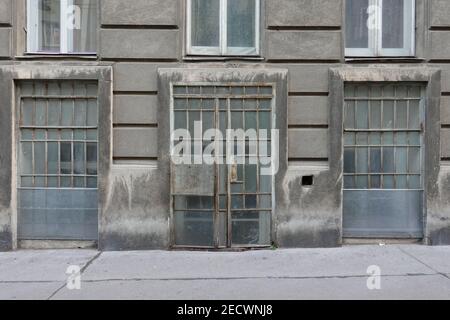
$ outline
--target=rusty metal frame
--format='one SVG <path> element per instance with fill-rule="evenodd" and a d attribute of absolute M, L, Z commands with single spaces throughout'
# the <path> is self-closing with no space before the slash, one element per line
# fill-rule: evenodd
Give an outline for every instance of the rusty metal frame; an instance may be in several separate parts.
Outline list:
<path fill-rule="evenodd" d="M 186 125 L 189 130 L 189 112 L 200 112 L 200 116 L 205 112 L 214 112 L 213 121 L 215 128 L 220 128 L 220 114 L 227 112 L 227 129 L 231 129 L 231 113 L 236 112 L 256 112 L 256 130 L 259 131 L 260 112 L 270 113 L 269 121 L 271 130 L 275 125 L 275 105 L 276 89 L 274 83 L 215 83 L 211 82 L 201 83 L 170 83 L 170 129 L 172 133 L 175 126 L 175 112 L 186 112 Z M 215 162 L 215 176 L 213 210 L 213 231 L 214 237 L 213 242 L 214 246 L 195 246 L 177 245 L 175 239 L 175 204 L 174 197 L 183 195 L 173 193 L 173 162 L 170 166 L 171 180 L 170 211 L 170 228 L 172 248 L 177 249 L 222 250 L 257 249 L 270 247 L 270 245 L 233 245 L 232 240 L 232 212 L 264 212 L 271 213 L 271 218 L 269 224 L 269 238 L 272 234 L 272 216 L 274 208 L 274 176 L 271 180 L 271 193 L 258 192 L 260 188 L 260 163 L 257 167 L 256 178 L 257 192 L 248 193 L 242 192 L 236 192 L 232 193 L 230 176 L 231 165 L 227 164 L 226 194 L 220 192 L 220 166 Z M 239 99 L 265 100 L 270 100 L 270 109 L 260 109 L 258 104 L 255 108 L 231 108 L 231 102 Z M 245 207 L 245 196 L 256 195 L 256 209 L 231 209 L 231 202 L 232 196 L 243 197 Z M 186 102 L 186 108 L 175 108 L 175 99 L 193 99 L 199 99 L 201 104 L 199 108 L 192 110 Z M 220 216 L 226 213 L 226 245 L 220 245 Z M 261 196 L 271 196 L 271 208 L 260 209 Z M 201 108 L 203 99 L 214 100 L 214 108 Z M 227 210 L 220 209 L 220 199 L 223 195 L 227 197 Z M 187 209 L 182 212 L 212 212 L 207 209 Z M 185 93 L 175 93 L 174 87 L 186 87 Z M 227 106 L 226 110 L 222 110 L 219 103 L 221 99 L 226 100 Z M 204 87 L 214 88 L 214 93 L 202 93 Z M 245 158 L 259 157 L 259 143 L 257 143 L 257 155 L 244 155 Z M 243 94 L 233 94 L 233 88 L 243 88 Z M 247 88 L 256 88 L 258 93 L 246 94 Z M 218 93 L 216 88 L 228 88 L 228 93 Z M 191 93 L 188 88 L 197 88 L 199 92 Z M 245 116 L 242 116 L 242 129 L 245 129 Z M 270 90 L 271 94 L 261 93 L 264 88 Z M 215 154 L 216 159 L 227 155 L 221 154 Z M 268 143 L 272 143 L 272 138 L 263 140 Z M 170 141 L 172 149 L 174 141 Z M 223 141 L 228 144 L 225 136 Z M 199 120 L 203 122 L 202 115 Z M 216 145 L 219 142 L 215 138 Z M 245 177 L 245 168 L 243 173 Z"/>

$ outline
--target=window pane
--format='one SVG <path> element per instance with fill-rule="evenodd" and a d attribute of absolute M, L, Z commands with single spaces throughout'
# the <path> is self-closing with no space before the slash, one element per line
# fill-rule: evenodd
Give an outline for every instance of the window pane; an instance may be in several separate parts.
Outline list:
<path fill-rule="evenodd" d="M 35 174 L 42 175 L 46 173 L 45 144 L 46 143 L 40 142 L 34 144 L 34 166 L 35 164 L 34 172 Z"/>
<path fill-rule="evenodd" d="M 61 170 L 61 174 L 71 174 L 72 172 L 71 168 L 72 152 L 71 143 L 61 143 L 60 148 L 60 152 Z"/>
<path fill-rule="evenodd" d="M 368 10 L 369 0 L 347 0 L 346 5 L 346 48 L 368 48 Z"/>
<path fill-rule="evenodd" d="M 191 15 L 192 27 L 191 36 L 192 46 L 209 47 L 219 47 L 220 43 L 220 0 L 192 0 L 192 10 Z"/>
<path fill-rule="evenodd" d="M 48 152 L 47 150 L 48 156 L 48 174 L 54 175 L 58 174 L 58 143 L 54 142 L 50 142 L 52 143 L 48 143 Z"/>
<path fill-rule="evenodd" d="M 87 147 L 87 153 L 86 157 L 87 161 L 87 174 L 90 175 L 96 175 L 97 173 L 97 147 L 96 143 L 88 143 L 86 149 Z"/>
<path fill-rule="evenodd" d="M 74 12 L 75 17 L 79 14 L 80 18 L 78 24 L 75 20 L 73 27 L 73 52 L 96 52 L 97 47 L 96 44 L 97 34 L 96 30 L 97 26 L 97 0 L 74 0 L 73 2 L 75 11 Z"/>
<path fill-rule="evenodd" d="M 228 47 L 255 47 L 255 0 L 228 0 L 228 7 L 227 26 L 228 30 L 227 37 Z"/>
<path fill-rule="evenodd" d="M 74 143 L 73 151 L 74 159 L 74 174 L 78 175 L 85 174 L 85 147 L 84 143 Z"/>
<path fill-rule="evenodd" d="M 382 27 L 382 44 L 383 48 L 404 48 L 404 0 L 383 0 L 382 19 L 383 20 Z"/>
<path fill-rule="evenodd" d="M 60 0 L 39 0 L 39 8 L 38 17 L 39 29 L 40 31 L 38 37 L 38 51 L 60 52 Z"/>
<path fill-rule="evenodd" d="M 22 174 L 31 174 L 33 173 L 32 164 L 32 144 L 31 142 L 29 143 L 22 143 L 21 146 L 21 152 L 20 156 L 21 170 Z"/>

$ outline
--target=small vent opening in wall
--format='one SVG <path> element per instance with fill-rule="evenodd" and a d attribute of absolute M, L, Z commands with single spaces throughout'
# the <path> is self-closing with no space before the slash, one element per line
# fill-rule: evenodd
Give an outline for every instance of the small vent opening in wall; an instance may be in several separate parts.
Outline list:
<path fill-rule="evenodd" d="M 302 179 L 302 186 L 308 187 L 313 186 L 314 182 L 314 176 L 312 175 L 308 175 L 310 176 L 303 176 Z"/>

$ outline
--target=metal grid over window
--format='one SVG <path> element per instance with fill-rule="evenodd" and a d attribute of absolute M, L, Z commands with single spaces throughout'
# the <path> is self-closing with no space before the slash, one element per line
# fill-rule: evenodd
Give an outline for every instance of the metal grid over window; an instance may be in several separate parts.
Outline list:
<path fill-rule="evenodd" d="M 424 109 L 423 93 L 424 87 L 416 82 L 411 84 L 346 84 L 345 89 L 344 156 L 344 188 L 348 190 L 380 189 L 423 190 L 423 154 L 422 141 Z"/>
<path fill-rule="evenodd" d="M 96 82 L 62 81 L 63 82 L 50 81 L 46 82 L 21 82 L 19 117 L 20 139 L 19 153 L 20 169 L 20 188 L 97 188 L 97 173 L 98 115 L 97 94 L 98 88 Z"/>
<path fill-rule="evenodd" d="M 271 156 L 271 133 L 273 117 L 273 87 L 269 85 L 241 84 L 213 85 L 209 84 L 191 85 L 173 85 L 173 129 L 186 129 L 191 133 L 193 149 L 195 143 L 200 143 L 203 150 L 219 139 L 205 140 L 203 134 L 209 129 L 217 128 L 222 134 L 222 148 L 214 155 L 217 161 L 216 170 L 214 197 L 201 195 L 195 196 L 174 195 L 174 215 L 176 230 L 176 244 L 192 246 L 224 247 L 229 246 L 254 246 L 270 244 L 270 226 L 272 207 L 272 177 L 260 174 L 263 167 L 260 160 L 261 155 Z M 233 150 L 225 134 L 228 129 L 257 131 L 256 141 L 249 137 L 240 140 L 246 149 L 238 147 L 238 137 L 234 142 Z M 201 123 L 201 129 L 197 128 L 202 134 L 199 142 L 195 134 L 194 122 Z M 227 147 L 236 160 L 236 164 L 227 163 Z M 263 129 L 267 133 L 265 137 L 259 134 Z M 176 145 L 179 141 L 172 141 L 172 145 Z"/>

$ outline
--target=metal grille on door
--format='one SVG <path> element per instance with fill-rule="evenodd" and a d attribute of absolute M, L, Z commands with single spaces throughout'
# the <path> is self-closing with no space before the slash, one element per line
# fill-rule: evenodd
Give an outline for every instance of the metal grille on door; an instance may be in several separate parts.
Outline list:
<path fill-rule="evenodd" d="M 242 84 L 197 85 L 179 84 L 173 85 L 173 95 L 172 130 L 185 129 L 190 133 L 190 138 L 193 143 L 191 159 L 194 163 L 195 142 L 200 145 L 200 150 L 205 151 L 211 143 L 220 139 L 211 139 L 204 136 L 208 129 L 218 129 L 222 134 L 222 139 L 215 150 L 214 156 L 217 161 L 212 165 L 203 164 L 181 165 L 172 165 L 172 183 L 174 238 L 174 245 L 193 247 L 247 247 L 268 246 L 272 242 L 270 237 L 273 188 L 271 176 L 262 175 L 261 171 L 265 165 L 260 160 L 263 152 L 271 153 L 271 131 L 274 121 L 274 97 L 273 86 L 266 84 Z M 241 151 L 236 140 L 231 146 L 231 142 L 227 137 L 227 130 L 240 130 L 246 131 L 252 129 L 257 132 L 256 141 L 252 141 L 247 137 L 245 141 L 240 141 L 246 149 Z M 227 149 L 233 151 L 234 161 L 227 163 Z M 269 134 L 262 138 L 259 133 L 264 131 Z M 252 150 L 251 143 L 257 144 L 257 150 Z M 173 147 L 180 141 L 172 141 Z M 194 126 L 197 122 L 201 128 Z M 195 130 L 200 133 L 195 136 Z"/>

